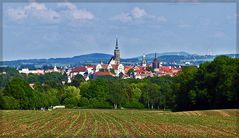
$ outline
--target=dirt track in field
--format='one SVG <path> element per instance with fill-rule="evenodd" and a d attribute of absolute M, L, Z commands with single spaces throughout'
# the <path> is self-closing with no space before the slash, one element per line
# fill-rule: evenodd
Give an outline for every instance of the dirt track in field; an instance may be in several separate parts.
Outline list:
<path fill-rule="evenodd" d="M 1 110 L 0 113 L 1 117 L 0 124 L 0 137 L 78 137 L 112 137 L 110 138 L 119 137 L 150 137 L 154 138 L 159 137 L 239 137 L 238 129 L 239 117 L 239 109 L 221 110 L 194 111 L 182 112 L 173 112 L 138 110 L 108 110 L 86 109 L 61 109 L 63 110 L 45 111 L 30 111 L 8 110 Z"/>

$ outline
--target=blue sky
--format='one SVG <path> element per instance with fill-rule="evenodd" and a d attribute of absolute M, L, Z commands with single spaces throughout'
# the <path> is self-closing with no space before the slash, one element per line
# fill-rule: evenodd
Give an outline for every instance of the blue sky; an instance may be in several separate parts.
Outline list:
<path fill-rule="evenodd" d="M 230 3 L 151 3 L 3 3 L 3 56 L 4 60 L 58 57 L 70 57 L 83 54 L 94 53 L 104 53 L 113 54 L 116 34 L 119 40 L 119 47 L 123 58 L 138 56 L 144 53 L 163 52 L 171 52 L 184 51 L 197 54 L 223 54 L 236 52 L 236 4 Z"/>

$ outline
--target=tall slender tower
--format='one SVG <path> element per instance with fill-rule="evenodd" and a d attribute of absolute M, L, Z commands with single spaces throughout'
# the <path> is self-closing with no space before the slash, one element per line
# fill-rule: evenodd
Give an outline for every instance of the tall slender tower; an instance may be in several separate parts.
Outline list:
<path fill-rule="evenodd" d="M 145 67 L 147 66 L 146 56 L 147 55 L 143 54 L 142 59 L 142 66 Z"/>
<path fill-rule="evenodd" d="M 116 64 L 120 64 L 120 51 L 118 45 L 118 40 L 116 37 L 116 43 L 114 53 L 114 59 Z"/>
<path fill-rule="evenodd" d="M 153 61 L 152 66 L 154 70 L 155 71 L 159 71 L 160 63 L 158 59 L 157 58 L 156 54 L 155 52 L 155 57 Z"/>

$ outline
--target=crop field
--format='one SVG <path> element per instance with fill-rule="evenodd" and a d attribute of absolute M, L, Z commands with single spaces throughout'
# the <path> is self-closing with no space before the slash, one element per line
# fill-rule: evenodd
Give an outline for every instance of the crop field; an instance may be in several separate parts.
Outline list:
<path fill-rule="evenodd" d="M 1 117 L 0 124 L 0 137 L 88 137 L 139 137 L 239 137 L 238 122 L 239 114 L 238 116 L 239 109 L 198 111 L 180 112 L 172 112 L 151 110 L 114 110 L 80 109 L 60 109 L 58 110 L 49 111 L 11 110 L 1 110 L 0 113 Z"/>

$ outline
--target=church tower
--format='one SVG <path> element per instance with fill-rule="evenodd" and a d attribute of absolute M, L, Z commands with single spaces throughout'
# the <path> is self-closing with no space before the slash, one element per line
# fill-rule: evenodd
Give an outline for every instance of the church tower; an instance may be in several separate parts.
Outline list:
<path fill-rule="evenodd" d="M 148 66 L 147 65 L 146 56 L 147 55 L 143 54 L 142 59 L 142 63 L 140 64 L 144 67 Z"/>
<path fill-rule="evenodd" d="M 120 51 L 118 45 L 118 40 L 116 37 L 116 43 L 114 52 L 114 56 L 115 64 L 120 64 Z"/>
<path fill-rule="evenodd" d="M 153 61 L 152 66 L 155 72 L 156 70 L 156 72 L 159 71 L 160 65 L 160 63 L 158 59 L 157 58 L 156 54 L 155 52 L 155 57 Z"/>

